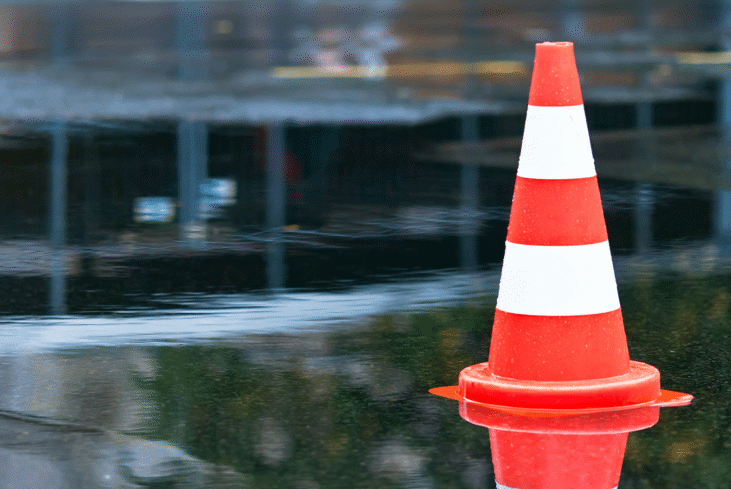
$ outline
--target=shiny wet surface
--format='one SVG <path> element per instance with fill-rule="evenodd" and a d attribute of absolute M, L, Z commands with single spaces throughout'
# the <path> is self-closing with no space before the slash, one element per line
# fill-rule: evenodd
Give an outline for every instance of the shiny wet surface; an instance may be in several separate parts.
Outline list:
<path fill-rule="evenodd" d="M 8 487 L 495 487 L 488 431 L 461 420 L 457 403 L 427 394 L 429 387 L 453 384 L 461 368 L 487 359 L 498 274 L 495 270 L 476 273 L 446 272 L 399 283 L 363 286 L 340 292 L 294 292 L 280 295 L 167 298 L 177 306 L 164 311 L 121 314 L 117 316 L 8 317 L 3 320 L 0 413 L 2 432 L 0 482 Z M 659 251 L 650 261 L 617 264 L 621 298 L 631 357 L 659 367 L 664 388 L 693 393 L 696 399 L 689 407 L 662 410 L 658 425 L 629 435 L 619 487 L 727 487 L 731 479 L 729 429 L 729 328 L 731 324 L 731 277 L 722 255 L 687 266 L 690 254 L 674 254 L 675 269 L 662 271 Z"/>
<path fill-rule="evenodd" d="M 187 237 L 176 222 L 135 222 L 132 198 L 113 163 L 87 182 L 72 180 L 66 246 L 53 248 L 44 230 L 47 206 L 20 163 L 0 174 L 5 189 L 23 188 L 25 193 L 7 194 L 0 258 L 0 487 L 252 487 L 337 488 L 341 487 L 474 488 L 495 487 L 496 474 L 489 431 L 460 418 L 458 403 L 428 394 L 429 388 L 455 384 L 462 368 L 487 360 L 515 170 L 483 166 L 478 171 L 480 199 L 470 211 L 461 207 L 460 166 L 432 162 L 418 167 L 383 164 L 366 174 L 344 158 L 322 196 L 313 182 L 290 184 L 286 226 L 273 237 L 262 230 L 263 188 L 255 166 L 238 180 L 242 195 L 236 205 Z M 628 173 L 628 180 L 601 178 L 599 182 L 631 358 L 660 368 L 663 388 L 695 395 L 691 406 L 662 410 L 657 425 L 627 435 L 619 486 L 629 488 L 727 487 L 731 484 L 729 426 L 731 294 L 729 192 L 720 181 L 713 189 L 637 181 Z M 271 287 L 268 266 L 279 265 L 286 287 Z M 360 140 L 350 133 L 352 153 L 374 139 Z M 78 158 L 71 163 L 79 176 L 91 174 Z M 100 195 L 73 189 L 103 183 Z M 369 156 L 369 164 L 388 152 L 386 144 Z M 162 182 L 173 189 L 168 172 L 160 171 Z M 536 456 L 552 457 L 536 442 Z"/>
<path fill-rule="evenodd" d="M 624 436 L 621 456 L 582 464 L 564 444 L 558 453 L 537 440 L 511 461 L 503 449 L 496 459 L 516 467 L 515 473 L 536 473 L 534 461 L 564 459 L 577 472 L 602 473 L 622 462 L 620 488 L 727 488 L 731 483 L 729 411 L 731 195 L 728 178 L 727 135 L 712 124 L 729 127 L 725 64 L 712 63 L 710 72 L 657 46 L 652 30 L 674 38 L 675 29 L 688 29 L 678 49 L 727 49 L 714 4 L 701 9 L 665 5 L 673 15 L 643 8 L 609 19 L 612 29 L 590 36 L 573 5 L 554 11 L 464 8 L 423 12 L 421 5 L 397 19 L 394 2 L 377 2 L 385 23 L 370 25 L 362 19 L 338 34 L 343 18 L 363 16 L 363 9 L 350 6 L 323 14 L 323 26 L 307 19 L 322 1 L 299 7 L 307 29 L 298 28 L 296 43 L 280 43 L 294 18 L 250 7 L 241 22 L 210 17 L 222 37 L 206 48 L 211 64 L 189 54 L 199 49 L 195 34 L 209 20 L 202 4 L 175 19 L 165 13 L 169 5 L 106 9 L 103 16 L 76 5 L 47 11 L 32 5 L 29 18 L 49 14 L 49 40 L 29 60 L 6 58 L 0 83 L 11 96 L 4 97 L 1 113 L 22 121 L 4 121 L 0 139 L 0 487 L 312 487 L 494 488 L 500 466 L 495 462 L 501 436 L 465 422 L 456 403 L 426 393 L 431 387 L 454 384 L 461 369 L 487 359 L 534 41 L 553 33 L 545 28 L 517 32 L 512 25 L 543 18 L 577 32 L 590 45 L 580 65 L 631 358 L 655 365 L 662 372 L 663 388 L 692 393 L 696 400 L 688 408 L 663 409 L 658 424 Z M 351 35 L 364 28 L 394 47 L 403 44 L 406 60 L 459 60 L 458 70 L 476 69 L 475 62 L 492 59 L 518 59 L 512 74 L 476 73 L 463 81 L 441 73 L 444 63 L 426 65 L 428 76 L 284 79 L 280 68 L 305 64 L 290 57 L 319 35 Z M 575 445 L 594 455 L 608 452 L 584 439 Z M 247 33 L 231 46 L 222 34 L 235 28 Z M 261 47 L 274 48 L 268 56 L 247 58 Z M 428 121 L 446 114 L 461 114 L 451 120 Z M 393 127 L 366 127 L 357 124 L 392 123 Z M 10 25 L 8 40 L 24 26 Z"/>

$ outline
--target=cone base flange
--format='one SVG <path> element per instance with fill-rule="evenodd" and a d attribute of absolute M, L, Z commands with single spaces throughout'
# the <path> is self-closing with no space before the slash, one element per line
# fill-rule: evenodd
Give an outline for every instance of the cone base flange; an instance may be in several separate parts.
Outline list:
<path fill-rule="evenodd" d="M 576 414 L 619 410 L 650 406 L 677 406 L 689 404 L 693 397 L 689 395 L 660 389 L 660 374 L 656 368 L 642 362 L 630 361 L 630 372 L 624 375 L 602 379 L 574 381 L 522 381 L 495 376 L 490 371 L 487 363 L 478 364 L 464 369 L 460 374 L 459 385 L 432 389 L 431 393 L 456 400 L 478 404 L 506 412 L 535 414 L 544 413 L 548 415 Z"/>

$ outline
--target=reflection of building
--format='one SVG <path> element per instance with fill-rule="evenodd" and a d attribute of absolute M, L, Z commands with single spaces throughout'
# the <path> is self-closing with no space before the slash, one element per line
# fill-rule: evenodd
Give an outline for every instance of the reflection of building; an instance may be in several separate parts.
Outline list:
<path fill-rule="evenodd" d="M 347 235 L 360 238 L 458 241 L 453 265 L 477 265 L 493 218 L 503 212 L 509 183 L 498 169 L 515 164 L 514 144 L 520 133 L 534 42 L 550 38 L 575 40 L 590 125 L 607 130 L 605 150 L 619 161 L 619 177 L 635 171 L 638 203 L 654 196 L 651 175 L 667 175 L 664 165 L 656 172 L 636 170 L 667 153 L 668 141 L 686 139 L 702 150 L 691 155 L 698 167 L 715 163 L 716 139 L 685 125 L 712 124 L 718 93 L 715 81 L 726 65 L 722 58 L 685 55 L 723 46 L 724 30 L 716 21 L 726 4 L 649 3 L 572 1 L 540 6 L 531 1 L 461 2 L 260 0 L 251 2 L 135 2 L 16 4 L 3 7 L 0 17 L 0 52 L 4 61 L 0 87 L 8 95 L 0 104 L 0 117 L 7 121 L 1 139 L 0 210 L 3 236 L 37 240 L 49 237 L 56 254 L 67 244 L 84 247 L 80 268 L 64 254 L 55 269 L 93 269 L 98 245 L 119 256 L 141 243 L 174 256 L 222 250 L 267 251 L 270 286 L 286 285 L 284 238 L 315 245 Z M 207 193 L 209 178 L 234 182 L 236 202 L 223 206 Z M 657 144 L 630 131 L 682 125 L 677 133 L 656 132 Z M 638 237 L 655 210 L 647 204 L 636 214 Z M 683 153 L 675 181 L 706 172 L 687 172 L 688 153 Z M 54 295 L 65 296 L 64 273 L 56 272 Z M 653 240 L 639 237 L 634 247 L 644 250 Z M 728 185 L 711 170 L 705 181 Z M 140 197 L 160 200 L 142 202 L 136 214 L 134 204 Z"/>

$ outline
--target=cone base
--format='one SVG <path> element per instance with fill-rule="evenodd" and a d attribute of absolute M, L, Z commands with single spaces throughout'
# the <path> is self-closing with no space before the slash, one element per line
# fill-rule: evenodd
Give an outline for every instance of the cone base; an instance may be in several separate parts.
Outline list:
<path fill-rule="evenodd" d="M 690 405 L 694 397 L 690 394 L 667 390 L 661 390 L 659 396 L 651 402 L 633 405 L 618 406 L 602 408 L 583 408 L 579 409 L 563 408 L 523 408 L 510 406 L 481 403 L 470 401 L 461 396 L 458 391 L 458 386 L 446 386 L 429 389 L 429 393 L 445 398 L 455 400 L 461 403 L 472 404 L 510 415 L 524 417 L 528 419 L 549 418 L 558 418 L 585 414 L 604 413 L 650 407 L 677 407 Z"/>
<path fill-rule="evenodd" d="M 505 378 L 493 374 L 487 362 L 462 369 L 459 378 L 459 393 L 467 400 L 484 404 L 491 404 L 524 408 L 563 408 L 567 409 L 604 408 L 650 403 L 660 395 L 660 373 L 656 368 L 645 363 L 630 361 L 629 374 L 597 379 L 572 381 L 529 381 Z"/>
<path fill-rule="evenodd" d="M 678 406 L 690 404 L 692 395 L 669 391 L 660 390 L 660 375 L 656 368 L 640 362 L 630 361 L 630 373 L 610 378 L 582 381 L 551 382 L 539 381 L 521 381 L 494 376 L 489 370 L 487 363 L 478 364 L 464 369 L 460 374 L 460 385 L 430 389 L 431 393 L 456 400 L 479 404 L 503 411 L 521 415 L 539 416 L 543 414 L 550 416 L 620 410 L 648 406 Z"/>

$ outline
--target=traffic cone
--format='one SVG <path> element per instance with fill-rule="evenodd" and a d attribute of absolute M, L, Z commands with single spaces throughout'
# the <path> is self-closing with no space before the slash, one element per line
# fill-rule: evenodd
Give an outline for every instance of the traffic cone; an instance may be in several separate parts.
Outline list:
<path fill-rule="evenodd" d="M 612 489 L 618 486 L 627 441 L 629 432 L 645 429 L 655 425 L 659 418 L 659 407 L 646 407 L 636 409 L 579 415 L 542 418 L 509 415 L 474 403 L 460 402 L 460 414 L 464 419 L 476 425 L 489 428 L 490 444 L 497 488 L 530 489 L 562 489 L 571 488 L 594 489 Z"/>
<path fill-rule="evenodd" d="M 509 409 L 595 411 L 651 405 L 676 405 L 690 403 L 691 395 L 661 391 L 659 370 L 649 365 L 630 360 L 617 290 L 572 43 L 547 43 L 537 44 L 524 133 L 514 193 L 488 362 L 465 368 L 460 374 L 458 392 L 443 388 L 431 391 L 440 395 Z"/>

